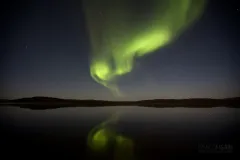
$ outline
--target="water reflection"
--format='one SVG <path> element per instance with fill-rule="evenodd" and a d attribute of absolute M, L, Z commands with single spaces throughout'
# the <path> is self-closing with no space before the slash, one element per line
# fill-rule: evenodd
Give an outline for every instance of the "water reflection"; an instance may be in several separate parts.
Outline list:
<path fill-rule="evenodd" d="M 119 121 L 118 125 L 120 128 L 125 126 L 130 131 L 140 130 L 148 126 L 149 129 L 155 129 L 155 131 L 159 130 L 168 129 L 168 130 L 180 128 L 185 129 L 190 128 L 197 125 L 197 128 L 211 128 L 206 126 L 213 125 L 216 129 L 219 127 L 224 128 L 236 121 L 236 115 L 240 114 L 240 109 L 219 107 L 213 108 L 193 108 L 195 109 L 187 108 L 158 108 L 136 107 L 132 106 L 126 107 L 102 107 L 90 108 L 84 107 L 66 108 L 62 108 L 50 110 L 36 110 L 24 109 L 16 107 L 7 106 L 5 107 L 1 107 L 0 111 L 1 113 L 1 118 L 5 118 L 5 122 L 14 123 L 15 126 L 52 127 L 64 127 L 68 126 L 77 127 L 85 127 L 94 126 L 98 124 L 103 121 L 116 112 L 119 113 Z"/>
<path fill-rule="evenodd" d="M 99 153 L 101 155 L 109 155 L 109 153 L 113 152 L 113 157 L 111 157 L 115 160 L 133 160 L 134 158 L 134 143 L 132 139 L 123 135 L 118 133 L 115 128 L 118 122 L 120 116 L 119 112 L 116 112 L 110 117 L 106 120 L 99 124 L 93 128 L 91 130 L 88 135 L 87 142 L 88 149 L 90 150 L 89 154 L 90 156 L 94 155 L 95 157 L 99 157 Z"/>
<path fill-rule="evenodd" d="M 117 155 L 128 155 L 128 158 L 132 160 L 133 156 L 133 151 L 138 158 L 142 157 L 149 160 L 149 155 L 155 154 L 171 153 L 180 152 L 194 148 L 194 146 L 196 151 L 199 144 L 211 143 L 216 144 L 231 144 L 234 142 L 233 131 L 239 119 L 236 118 L 240 116 L 240 110 L 235 108 L 226 108 L 222 107 L 214 108 L 161 108 L 129 107 L 110 107 L 88 108 L 81 107 L 77 108 L 63 108 L 51 110 L 35 110 L 23 109 L 15 107 L 5 106 L 0 109 L 1 117 L 1 122 L 18 129 L 16 130 L 20 132 L 34 132 L 47 134 L 50 137 L 54 137 L 59 136 L 59 141 L 63 141 L 62 135 L 67 135 L 77 145 L 81 143 L 83 149 L 85 146 L 87 137 L 91 131 L 94 131 L 91 138 L 98 133 L 102 133 L 95 137 L 98 145 L 100 139 L 105 141 L 110 140 L 110 145 L 116 148 L 112 152 L 117 158 L 125 158 Z M 117 118 L 106 125 L 102 126 L 103 122 L 107 122 L 113 113 L 118 113 Z M 70 144 L 58 143 L 65 146 Z M 89 155 L 94 155 L 91 150 Z M 101 131 L 105 128 L 104 132 L 97 132 Z M 75 150 L 79 151 L 79 147 Z M 70 142 L 68 139 L 66 143 Z M 84 153 L 78 153 L 81 155 Z"/>

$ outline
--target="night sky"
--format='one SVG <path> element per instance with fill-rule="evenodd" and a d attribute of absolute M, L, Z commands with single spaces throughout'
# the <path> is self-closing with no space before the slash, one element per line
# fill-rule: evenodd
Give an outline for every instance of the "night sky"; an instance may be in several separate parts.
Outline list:
<path fill-rule="evenodd" d="M 90 75 L 89 70 L 89 56 L 91 48 L 82 8 L 81 0 L 33 0 L 23 1 L 8 1 L 7 4 L 2 4 L 2 13 L 3 17 L 1 25 L 1 36 L 2 42 L 0 50 L 0 98 L 14 98 L 38 96 L 49 96 L 61 98 L 94 99 L 103 99 L 114 100 L 119 98 L 113 96 L 111 92 L 103 86 L 95 82 Z M 240 6 L 238 0 L 221 1 L 216 0 L 209 1 L 202 17 L 195 25 L 182 34 L 180 38 L 167 47 L 158 50 L 137 60 L 132 72 L 120 78 L 118 83 L 121 91 L 126 95 L 119 99 L 130 100 L 160 98 L 197 98 L 201 97 L 220 98 L 238 96 L 240 95 L 240 24 Z"/>

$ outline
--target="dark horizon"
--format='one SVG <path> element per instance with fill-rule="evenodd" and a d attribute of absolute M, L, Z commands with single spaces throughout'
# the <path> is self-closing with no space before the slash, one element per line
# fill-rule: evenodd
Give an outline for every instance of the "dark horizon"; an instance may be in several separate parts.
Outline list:
<path fill-rule="evenodd" d="M 88 30 L 85 20 L 82 3 L 81 1 L 61 0 L 63 1 L 49 0 L 38 0 L 34 1 L 25 0 L 21 1 L 9 1 L 5 3 L 3 13 L 4 17 L 1 32 L 4 38 L 3 43 L 0 47 L 0 75 L 2 75 L 0 79 L 0 98 L 5 99 L 15 99 L 25 97 L 31 97 L 37 95 L 49 97 L 57 97 L 67 99 L 87 99 L 110 100 L 110 101 L 119 100 L 164 99 L 202 98 L 200 97 L 213 98 L 238 97 L 240 94 L 240 48 L 239 41 L 240 15 L 239 2 L 233 0 L 227 1 L 229 2 L 209 0 L 203 14 L 199 20 L 185 31 L 179 38 L 167 46 L 157 50 L 150 54 L 137 59 L 132 72 L 118 79 L 118 84 L 120 89 L 123 93 L 124 97 L 116 97 L 105 87 L 95 82 L 89 73 L 91 48 Z M 143 2 L 132 0 L 133 6 L 136 6 L 136 12 L 132 13 L 133 18 L 140 19 L 142 14 L 138 14 L 138 10 L 143 11 L 147 16 L 150 11 L 146 6 L 149 1 L 143 0 Z M 122 13 L 126 13 L 125 8 Z M 105 7 L 107 11 L 110 8 Z"/>
<path fill-rule="evenodd" d="M 83 100 L 71 99 L 62 99 L 50 97 L 29 97 L 31 98 L 26 98 L 10 100 L 0 100 L 0 105 L 8 105 L 22 108 L 26 108 L 36 110 L 64 108 L 75 107 L 105 107 L 128 106 L 146 107 L 163 108 L 176 108 L 180 107 L 189 108 L 209 108 L 216 107 L 235 108 L 239 108 L 240 102 L 240 97 L 236 97 L 223 99 L 206 99 L 202 98 L 192 99 L 194 98 L 186 99 L 149 99 L 134 101 L 117 101 L 99 100 L 95 100 L 87 99 Z"/>
<path fill-rule="evenodd" d="M 108 101 L 112 102 L 119 101 L 130 101 L 134 102 L 137 101 L 158 100 L 181 100 L 198 99 L 205 99 L 214 100 L 231 99 L 240 98 L 240 96 L 230 97 L 218 98 L 202 97 L 185 98 L 174 98 L 176 99 L 170 98 L 160 98 L 148 99 L 132 100 L 110 100 L 94 99 L 79 99 L 63 98 L 56 97 L 40 96 L 31 96 L 29 97 L 24 97 L 20 98 L 8 99 L 0 98 L 0 100 L 14 100 L 31 99 L 45 99 L 43 98 L 50 99 L 54 99 L 58 100 L 56 99 L 63 100 L 75 100 L 79 101 L 84 100 L 82 101 L 86 100 L 101 101 Z"/>

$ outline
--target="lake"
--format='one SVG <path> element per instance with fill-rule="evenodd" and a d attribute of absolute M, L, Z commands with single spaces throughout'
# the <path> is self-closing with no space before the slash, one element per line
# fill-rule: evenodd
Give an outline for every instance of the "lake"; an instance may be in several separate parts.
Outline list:
<path fill-rule="evenodd" d="M 117 122 L 114 127 L 116 132 L 131 138 L 134 143 L 135 159 L 158 159 L 164 156 L 189 155 L 197 154 L 200 155 L 205 155 L 209 153 L 217 155 L 229 155 L 235 152 L 236 146 L 235 135 L 239 133 L 236 129 L 239 123 L 240 109 L 222 107 L 210 108 L 158 108 L 136 107 L 132 106 L 126 107 L 99 107 L 91 108 L 83 107 L 63 108 L 48 110 L 34 110 L 18 108 L 18 107 L 5 106 L 0 108 L 1 118 L 1 124 L 4 128 L 5 137 L 2 138 L 2 142 L 8 144 L 7 150 L 22 150 L 21 154 L 18 154 L 19 157 L 32 158 L 31 153 L 38 155 L 38 157 L 46 158 L 46 156 L 60 157 L 82 159 L 90 159 L 88 150 L 86 146 L 87 135 L 92 128 L 109 118 L 114 113 L 119 113 L 119 117 Z M 8 155 L 9 159 L 12 156 Z"/>

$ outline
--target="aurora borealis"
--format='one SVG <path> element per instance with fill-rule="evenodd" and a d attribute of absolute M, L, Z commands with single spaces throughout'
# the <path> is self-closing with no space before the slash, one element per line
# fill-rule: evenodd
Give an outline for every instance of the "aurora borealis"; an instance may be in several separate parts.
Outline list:
<path fill-rule="evenodd" d="M 167 98 L 221 98 L 239 96 L 240 92 L 240 78 L 239 33 L 240 23 L 239 1 L 223 1 L 207 0 L 203 11 L 200 7 L 201 0 L 192 0 L 193 4 L 186 6 L 187 1 L 172 0 L 168 1 L 176 4 L 167 5 L 167 0 L 159 0 L 165 5 L 153 5 L 159 1 L 147 0 L 136 0 L 108 1 L 111 5 L 107 6 L 99 1 L 89 0 L 84 6 L 82 0 L 73 1 L 65 0 L 37 0 L 33 1 L 24 0 L 22 1 L 9 1 L 4 4 L 2 28 L 1 33 L 3 39 L 0 49 L 0 75 L 0 98 L 12 99 L 25 97 L 40 96 L 75 99 L 131 100 Z M 90 73 L 91 65 L 93 70 L 95 62 L 102 62 L 104 67 L 111 69 L 104 81 L 100 78 L 93 74 L 100 83 L 96 83 Z M 172 33 L 169 43 L 161 46 L 161 41 L 155 41 L 161 34 L 152 36 L 164 26 L 171 27 Z M 103 86 L 102 82 L 111 88 L 119 88 L 123 96 L 115 96 L 111 90 Z M 180 12 L 184 7 L 189 12 Z M 94 2 L 100 5 L 92 6 Z M 124 58 L 122 57 L 123 53 L 127 53 Z M 116 14 L 106 14 L 111 12 Z M 87 8 L 89 15 L 86 14 Z M 176 19 L 178 21 L 170 21 Z"/>
<path fill-rule="evenodd" d="M 92 52 L 90 58 L 90 73 L 94 80 L 117 93 L 119 92 L 116 83 L 118 76 L 121 76 L 132 71 L 134 66 L 134 60 L 139 57 L 141 57 L 169 44 L 175 39 L 195 21 L 200 17 L 203 12 L 205 4 L 205 0 L 161 0 L 163 1 L 155 0 L 150 0 L 144 5 L 135 6 L 134 0 L 85 0 L 83 5 L 86 16 L 86 19 L 89 32 L 92 49 Z"/>
<path fill-rule="evenodd" d="M 39 158 L 69 159 L 140 160 L 164 159 L 168 156 L 180 157 L 185 152 L 187 157 L 193 152 L 199 151 L 199 147 L 202 143 L 215 144 L 222 148 L 222 144 L 230 144 L 234 153 L 236 138 L 239 133 L 236 129 L 240 117 L 238 106 L 234 105 L 236 98 L 228 102 L 220 98 L 239 97 L 240 93 L 240 10 L 240 1 L 234 0 L 225 1 L 209 0 L 176 0 L 49 0 L 11 0 L 2 3 L 0 59 L 0 81 L 1 125 L 3 156 L 14 159 L 17 154 L 8 154 L 9 150 L 13 153 L 17 153 L 18 158 L 30 159 Z M 201 108 L 201 104 L 189 105 L 193 102 L 206 102 L 206 107 Z M 216 98 L 221 100 L 211 100 L 207 98 Z M 112 106 L 118 104 L 123 106 Z"/>

